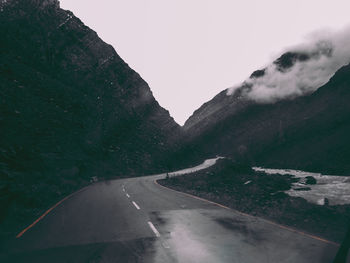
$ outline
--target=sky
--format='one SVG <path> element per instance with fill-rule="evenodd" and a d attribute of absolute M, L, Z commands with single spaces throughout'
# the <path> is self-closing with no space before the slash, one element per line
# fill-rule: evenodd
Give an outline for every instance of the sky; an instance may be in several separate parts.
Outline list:
<path fill-rule="evenodd" d="M 160 105 L 167 109 L 177 122 L 182 125 L 191 114 L 204 103 L 223 90 L 241 83 L 254 71 L 263 67 L 289 47 L 301 43 L 313 32 L 325 29 L 338 30 L 350 24 L 349 12 L 350 8 L 349 0 L 233 0 L 71 0 L 60 0 L 62 8 L 70 10 L 88 26 L 97 32 L 102 39 L 113 46 L 121 57 L 147 82 Z"/>

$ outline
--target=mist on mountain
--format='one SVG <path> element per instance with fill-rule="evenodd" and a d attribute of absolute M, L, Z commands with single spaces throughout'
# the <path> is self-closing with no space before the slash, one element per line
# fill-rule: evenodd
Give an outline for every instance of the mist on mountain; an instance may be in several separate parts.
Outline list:
<path fill-rule="evenodd" d="M 273 103 L 279 100 L 286 99 L 291 99 L 308 94 L 313 92 L 326 83 L 339 68 L 347 64 L 350 60 L 350 52 L 349 48 L 350 42 L 350 27 L 347 27 L 342 30 L 338 31 L 323 30 L 310 34 L 304 43 L 287 48 L 280 57 L 276 58 L 261 70 L 255 72 L 241 85 L 232 87 L 227 90 L 227 95 L 232 95 L 239 91 L 242 97 L 253 100 L 259 103 Z"/>

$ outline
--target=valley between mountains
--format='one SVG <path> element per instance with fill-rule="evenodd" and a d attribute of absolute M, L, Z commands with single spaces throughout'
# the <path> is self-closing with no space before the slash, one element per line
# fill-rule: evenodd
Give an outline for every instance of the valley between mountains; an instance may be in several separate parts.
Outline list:
<path fill-rule="evenodd" d="M 120 57 L 116 51 L 70 11 L 61 9 L 58 0 L 0 0 L 0 9 L 0 255 L 1 262 L 315 262 L 331 262 L 336 256 L 346 258 L 349 238 L 346 234 L 350 219 L 350 53 L 334 39 L 321 39 L 305 47 L 297 47 L 282 54 L 269 65 L 254 72 L 242 84 L 222 91 L 195 111 L 182 127 L 177 124 L 166 109 L 160 106 L 147 83 Z"/>

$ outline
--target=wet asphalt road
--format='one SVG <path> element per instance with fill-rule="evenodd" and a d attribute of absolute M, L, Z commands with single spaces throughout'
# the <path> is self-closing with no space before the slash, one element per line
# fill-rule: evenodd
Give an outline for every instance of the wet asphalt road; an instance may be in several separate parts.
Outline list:
<path fill-rule="evenodd" d="M 332 262 L 338 248 L 336 245 L 318 240 L 283 228 L 258 218 L 247 216 L 171 190 L 155 184 L 155 179 L 164 178 L 164 175 L 116 180 L 96 183 L 75 194 L 52 211 L 21 237 L 8 244 L 9 255 L 1 258 L 2 262 L 118 262 L 126 263 L 131 262 L 189 262 L 231 262 L 243 263 L 258 262 L 291 262 L 295 263 L 314 262 Z"/>

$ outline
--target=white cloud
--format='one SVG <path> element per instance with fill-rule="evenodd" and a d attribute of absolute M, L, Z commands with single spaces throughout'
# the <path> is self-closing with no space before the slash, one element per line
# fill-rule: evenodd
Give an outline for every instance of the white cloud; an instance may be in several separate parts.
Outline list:
<path fill-rule="evenodd" d="M 271 62 L 265 69 L 265 74 L 260 77 L 247 79 L 243 84 L 252 88 L 244 89 L 244 96 L 262 103 L 269 103 L 284 99 L 293 98 L 313 92 L 329 81 L 329 80 L 339 68 L 350 62 L 350 26 L 338 32 L 324 31 L 315 32 L 309 35 L 305 43 L 287 49 L 284 53 L 289 52 L 306 55 L 310 58 L 306 60 L 298 60 L 290 67 L 280 68 L 275 62 Z M 236 86 L 227 90 L 227 95 L 232 95 L 235 91 L 240 89 L 240 86 Z"/>

